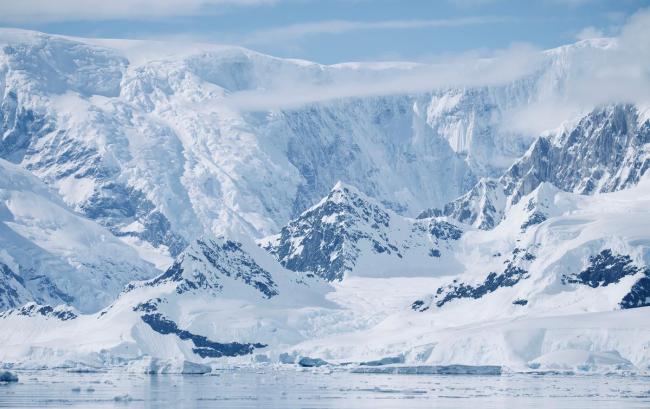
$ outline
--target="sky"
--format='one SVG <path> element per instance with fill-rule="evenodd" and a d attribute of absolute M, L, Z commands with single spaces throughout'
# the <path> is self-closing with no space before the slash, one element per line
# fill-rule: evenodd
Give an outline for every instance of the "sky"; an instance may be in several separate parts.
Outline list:
<path fill-rule="evenodd" d="M 508 48 L 521 44 L 546 49 L 574 42 L 578 39 L 614 35 L 637 10 L 650 7 L 650 0 L 313 0 L 19 0 L 0 0 L 0 26 L 30 29 L 51 33 L 84 37 L 149 39 L 204 42 L 239 45 L 275 56 L 305 59 L 327 64 L 350 61 L 402 60 L 422 61 L 441 56 Z"/>

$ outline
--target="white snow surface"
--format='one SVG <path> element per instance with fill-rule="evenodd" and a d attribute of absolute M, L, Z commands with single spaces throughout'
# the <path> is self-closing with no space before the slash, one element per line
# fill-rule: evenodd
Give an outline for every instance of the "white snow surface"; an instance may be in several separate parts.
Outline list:
<path fill-rule="evenodd" d="M 606 52 L 614 41 L 583 43 L 558 51 L 544 53 L 540 67 L 524 78 L 505 84 L 486 87 L 442 89 L 341 98 L 283 108 L 250 108 L 237 102 L 256 92 L 300 93 L 304 89 L 340 88 L 360 82 L 379 82 L 430 67 L 407 63 L 363 63 L 327 65 L 268 56 L 241 48 L 203 44 L 180 44 L 141 41 L 82 39 L 4 28 L 0 32 L 0 104 L 7 114 L 2 125 L 3 157 L 26 168 L 52 186 L 69 206 L 90 216 L 125 237 L 138 236 L 151 213 L 158 212 L 168 220 L 170 231 L 189 241 L 205 233 L 222 234 L 231 224 L 241 224 L 255 239 L 278 232 L 281 226 L 321 199 L 338 180 L 351 184 L 401 214 L 413 216 L 426 208 L 440 206 L 466 192 L 480 176 L 497 176 L 524 153 L 536 135 L 510 131 L 502 127 L 506 112 L 560 90 L 573 59 L 587 48 Z M 128 243 L 145 247 L 147 241 L 164 254 L 172 240 L 145 239 Z M 126 214 L 130 205 L 137 206 L 135 215 Z"/>
<path fill-rule="evenodd" d="M 286 271 L 252 241 L 240 243 L 234 252 L 210 256 L 222 261 L 212 265 L 229 266 L 224 271 L 243 273 L 227 276 L 215 270 L 196 244 L 177 259 L 185 278 L 200 281 L 199 272 L 210 273 L 208 283 L 219 283 L 179 294 L 179 281 L 171 280 L 169 274 L 148 282 L 134 284 L 103 312 L 64 321 L 51 317 L 8 314 L 0 321 L 0 360 L 24 367 L 70 365 L 70 361 L 96 366 L 151 359 L 208 364 L 219 362 L 253 363 L 259 354 L 275 361 L 285 352 L 291 360 L 301 356 L 318 357 L 331 363 L 367 361 L 402 355 L 405 365 L 434 364 L 502 365 L 515 370 L 571 370 L 580 371 L 645 370 L 650 363 L 650 326 L 648 307 L 620 310 L 619 303 L 640 275 L 624 276 L 620 281 L 595 288 L 580 284 L 562 282 L 563 277 L 580 272 L 589 265 L 589 258 L 608 248 L 616 254 L 629 255 L 634 265 L 650 265 L 650 218 L 646 217 L 650 199 L 650 180 L 646 176 L 637 187 L 617 192 L 586 196 L 563 192 L 545 183 L 509 210 L 504 221 L 492 231 L 467 230 L 454 247 L 454 256 L 465 268 L 455 278 L 459 282 L 473 284 L 483 281 L 491 271 L 501 272 L 506 261 L 511 261 L 520 248 L 535 256 L 532 260 L 517 259 L 518 266 L 526 267 L 527 277 L 512 286 L 501 287 L 478 298 L 463 298 L 423 311 L 414 311 L 410 304 L 433 294 L 438 287 L 451 283 L 454 278 L 433 268 L 430 276 L 402 276 L 396 271 L 380 277 L 358 274 L 329 284 L 306 273 Z M 199 358 L 192 350 L 191 341 L 153 331 L 134 307 L 149 300 L 159 300 L 156 312 L 175 322 L 178 327 L 217 342 L 264 343 L 252 354 L 229 358 Z M 271 277 L 278 295 L 267 298 L 261 290 L 245 283 L 242 278 L 256 269 L 243 260 L 249 256 Z M 523 229 L 522 224 L 534 211 L 542 209 L 549 215 L 546 220 Z M 205 238 L 211 249 L 229 244 L 226 238 Z M 512 301 L 526 299 L 527 305 L 515 305 Z"/>
<path fill-rule="evenodd" d="M 22 294 L 16 306 L 29 301 L 56 304 L 68 302 L 85 312 L 96 311 L 112 302 L 124 286 L 131 280 L 148 278 L 158 274 L 158 270 L 140 258 L 135 250 L 115 237 L 111 232 L 69 209 L 57 195 L 49 190 L 40 180 L 21 168 L 0 158 L 0 256 L 0 260 L 24 280 L 16 285 Z"/>
<path fill-rule="evenodd" d="M 381 81 L 427 68 L 417 63 L 355 63 L 327 66 L 305 61 L 275 58 L 244 49 L 202 44 L 182 46 L 145 41 L 80 39 L 0 28 L 0 238 L 0 308 L 9 310 L 0 313 L 0 363 L 20 368 L 121 366 L 133 372 L 207 372 L 208 365 L 228 363 L 297 362 L 300 357 L 320 358 L 332 363 L 358 363 L 392 357 L 406 365 L 439 364 L 502 365 L 517 370 L 646 370 L 650 365 L 650 322 L 647 307 L 622 310 L 622 300 L 635 288 L 637 305 L 648 305 L 650 286 L 638 288 L 650 263 L 650 177 L 619 186 L 625 190 L 584 196 L 541 182 L 514 201 L 489 185 L 527 151 L 535 136 L 503 126 L 514 109 L 559 93 L 573 76 L 572 65 L 588 49 L 606 53 L 617 46 L 615 40 L 588 41 L 546 52 L 534 72 L 507 84 L 351 96 L 267 107 L 269 96 L 345 87 L 359 81 Z M 441 217 L 411 218 L 423 209 L 441 206 L 467 192 L 478 181 L 472 211 L 495 204 L 499 223 L 488 232 Z M 631 273 L 595 284 L 579 278 L 601 254 L 610 254 Z M 647 145 L 625 157 L 642 175 L 648 155 Z M 459 229 L 458 237 L 436 238 L 439 227 Z M 550 135 L 568 135 L 576 119 Z M 640 122 L 648 119 L 648 108 L 636 107 Z M 617 268 L 607 267 L 598 273 L 607 277 Z"/>

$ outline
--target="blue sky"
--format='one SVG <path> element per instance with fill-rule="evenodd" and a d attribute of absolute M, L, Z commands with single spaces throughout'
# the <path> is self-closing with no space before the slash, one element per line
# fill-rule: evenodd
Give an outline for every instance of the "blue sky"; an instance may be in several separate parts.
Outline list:
<path fill-rule="evenodd" d="M 578 38 L 614 34 L 630 15 L 642 8 L 650 7 L 650 0 L 351 0 L 106 0 L 99 2 L 86 0 L 23 0 L 0 2 L 0 26 L 40 30 L 45 32 L 90 37 L 165 39 L 200 41 L 241 45 L 276 56 L 302 58 L 325 63 L 373 60 L 424 60 L 443 55 L 507 48 L 514 43 L 528 43 L 540 48 L 549 48 L 572 42 Z"/>

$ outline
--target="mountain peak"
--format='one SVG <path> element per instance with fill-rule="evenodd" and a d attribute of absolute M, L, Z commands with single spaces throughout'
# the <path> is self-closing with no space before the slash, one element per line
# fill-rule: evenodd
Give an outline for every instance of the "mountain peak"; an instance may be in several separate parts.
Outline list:
<path fill-rule="evenodd" d="M 358 199 L 368 202 L 374 201 L 354 186 L 346 183 L 339 180 L 333 187 L 328 195 L 325 199 L 327 201 L 332 201 L 336 202 L 347 201 Z"/>
<path fill-rule="evenodd" d="M 173 265 L 163 274 L 145 283 L 144 286 L 153 286 L 170 282 L 176 283 L 176 293 L 181 294 L 187 292 L 205 290 L 213 292 L 222 292 L 225 286 L 237 282 L 252 287 L 258 291 L 267 299 L 278 295 L 277 287 L 270 272 L 261 267 L 256 261 L 245 249 L 243 244 L 229 239 L 223 236 L 205 236 L 194 241 L 179 255 Z"/>
<path fill-rule="evenodd" d="M 434 220 L 415 220 L 401 216 L 387 209 L 375 200 L 368 197 L 353 186 L 338 182 L 323 200 L 287 224 L 279 234 L 262 240 L 261 245 L 278 259 L 283 266 L 290 270 L 312 273 L 330 281 L 342 281 L 348 273 L 383 277 L 428 275 L 435 274 L 436 267 L 449 257 L 449 247 L 464 233 L 460 229 L 444 221 Z M 453 262 L 445 265 L 446 272 L 455 268 Z"/>
<path fill-rule="evenodd" d="M 480 180 L 469 192 L 445 206 L 444 214 L 482 229 L 492 229 L 501 221 L 508 209 L 545 182 L 560 190 L 588 195 L 621 190 L 635 185 L 650 167 L 650 123 L 636 106 L 627 104 L 610 104 L 593 110 L 569 128 L 563 129 L 556 134 L 541 136 L 533 143 L 523 157 L 514 163 L 500 178 L 489 181 Z M 540 193 L 550 187 L 543 185 Z"/>

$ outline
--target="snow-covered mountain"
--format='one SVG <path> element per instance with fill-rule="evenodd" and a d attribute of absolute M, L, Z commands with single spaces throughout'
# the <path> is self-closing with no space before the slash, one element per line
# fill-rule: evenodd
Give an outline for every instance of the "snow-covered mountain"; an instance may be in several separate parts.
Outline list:
<path fill-rule="evenodd" d="M 267 349 L 268 345 L 291 345 L 310 337 L 309 324 L 318 309 L 325 311 L 336 306 L 324 298 L 330 287 L 314 277 L 285 270 L 253 242 L 243 243 L 220 237 L 204 237 L 192 243 L 166 272 L 150 280 L 130 283 L 113 304 L 92 315 L 80 315 L 33 304 L 0 314 L 4 345 L 0 359 L 10 361 L 17 355 L 23 355 L 23 365 L 39 365 L 39 361 L 52 365 L 66 365 L 76 361 L 96 367 L 137 360 L 145 356 L 157 358 L 194 361 L 245 356 Z M 24 336 L 28 336 L 31 353 L 25 354 L 18 342 L 25 342 Z M 66 339 L 64 347 L 60 337 Z"/>
<path fill-rule="evenodd" d="M 381 321 L 362 330 L 306 341 L 291 349 L 298 355 L 318 356 L 327 360 L 359 362 L 399 356 L 403 362 L 413 364 L 434 364 L 505 365 L 513 368 L 591 370 L 598 368 L 620 369 L 645 368 L 650 358 L 643 345 L 650 340 L 650 327 L 645 306 L 650 304 L 650 248 L 648 207 L 650 180 L 646 176 L 639 186 L 617 192 L 586 196 L 561 191 L 545 182 L 508 211 L 505 218 L 495 229 L 467 231 L 456 246 L 455 257 L 464 262 L 464 272 L 454 277 L 441 276 L 424 280 L 360 280 L 337 288 L 342 303 L 353 303 L 343 297 L 360 291 L 362 303 L 373 303 L 363 311 L 375 308 L 388 310 Z M 531 223 L 531 217 L 543 211 L 548 219 Z M 423 292 L 422 296 L 405 301 L 414 290 Z M 382 297 L 401 298 L 397 305 L 385 301 Z"/>
<path fill-rule="evenodd" d="M 350 184 L 399 213 L 412 217 L 427 207 L 441 206 L 466 192 L 481 177 L 497 177 L 525 152 L 536 135 L 506 130 L 507 112 L 561 89 L 573 60 L 587 49 L 606 52 L 615 42 L 606 40 L 587 42 L 544 54 L 538 69 L 525 77 L 509 83 L 487 87 L 437 89 L 401 95 L 378 95 L 322 101 L 283 108 L 241 107 L 247 93 L 316 87 L 341 88 L 361 82 L 379 82 L 433 68 L 417 64 L 341 64 L 329 66 L 303 61 L 278 59 L 241 48 L 206 45 L 176 45 L 167 43 L 78 39 L 4 28 L 0 33 L 0 156 L 32 172 L 59 193 L 67 205 L 102 224 L 131 245 L 175 256 L 192 240 L 207 232 L 221 234 L 227 225 L 240 224 L 257 238 L 277 233 L 284 224 L 320 200 L 339 179 Z"/>
<path fill-rule="evenodd" d="M 71 210 L 38 179 L 26 171 L 0 158 L 0 310 L 17 307 L 29 301 L 51 304 L 70 304 L 85 312 L 95 311 L 109 304 L 129 281 L 151 277 L 157 274 L 155 267 L 141 259 L 135 250 L 112 235 L 109 231 Z"/>
<path fill-rule="evenodd" d="M 309 272 L 330 281 L 343 279 L 346 275 L 383 276 L 430 276 L 441 270 L 448 274 L 461 271 L 462 266 L 453 256 L 453 245 L 463 234 L 463 229 L 444 220 L 428 219 L 418 220 L 402 217 L 362 193 L 353 187 L 339 182 L 324 199 L 284 227 L 279 234 L 262 240 L 261 245 L 277 258 L 284 267 L 294 271 Z"/>
<path fill-rule="evenodd" d="M 522 158 L 517 161 L 498 179 L 482 179 L 466 194 L 444 206 L 443 210 L 430 209 L 421 213 L 420 217 L 426 217 L 432 214 L 444 214 L 462 222 L 484 229 L 494 228 L 503 218 L 507 208 L 518 203 L 523 196 L 533 191 L 543 182 L 548 182 L 565 191 L 587 194 L 615 191 L 633 186 L 650 167 L 650 120 L 647 109 L 629 105 L 612 105 L 594 110 L 574 125 L 548 136 L 539 137 Z"/>
<path fill-rule="evenodd" d="M 193 243 L 166 272 L 151 280 L 130 284 L 112 305 L 94 315 L 56 315 L 51 307 L 35 306 L 5 312 L 0 318 L 1 360 L 27 367 L 38 365 L 135 365 L 149 371 L 166 362 L 187 361 L 206 364 L 227 360 L 243 363 L 272 361 L 295 362 L 304 357 L 315 357 L 331 362 L 369 362 L 391 357 L 391 361 L 409 365 L 436 364 L 504 365 L 514 369 L 644 369 L 650 362 L 650 355 L 641 345 L 650 341 L 650 326 L 643 315 L 650 299 L 650 248 L 648 208 L 650 201 L 650 179 L 645 177 L 638 186 L 616 192 L 590 196 L 564 192 L 545 182 L 509 210 L 503 222 L 491 231 L 467 229 L 449 250 L 463 270 L 452 275 L 432 258 L 429 275 L 404 275 L 399 267 L 378 277 L 372 268 L 358 264 L 340 281 L 328 282 L 309 272 L 289 272 L 253 242 L 239 242 L 224 238 L 203 238 Z M 323 202 L 344 203 L 360 194 L 341 184 Z M 541 211 L 548 218 L 530 222 Z M 305 237 L 316 237 L 317 224 Z M 389 213 L 376 204 L 375 214 Z M 372 251 L 372 246 L 359 246 L 360 251 Z M 340 201 L 347 188 L 347 200 Z"/>
<path fill-rule="evenodd" d="M 507 126 L 516 110 L 562 92 L 575 79 L 585 52 L 607 53 L 618 47 L 615 39 L 586 41 L 542 53 L 536 68 L 517 79 L 485 86 L 377 93 L 283 103 L 288 88 L 303 99 L 311 92 L 423 73 L 424 64 L 355 63 L 326 66 L 304 61 L 280 59 L 232 46 L 160 44 L 156 42 L 76 39 L 17 30 L 0 30 L 0 311 L 0 362 L 26 367 L 89 365 L 94 367 L 123 366 L 154 373 L 177 364 L 202 371 L 202 364 L 279 362 L 313 364 L 331 363 L 504 365 L 516 370 L 604 368 L 646 370 L 650 365 L 650 325 L 645 312 L 650 304 L 650 176 L 650 111 L 640 105 L 614 104 L 600 107 L 539 136 Z"/>

